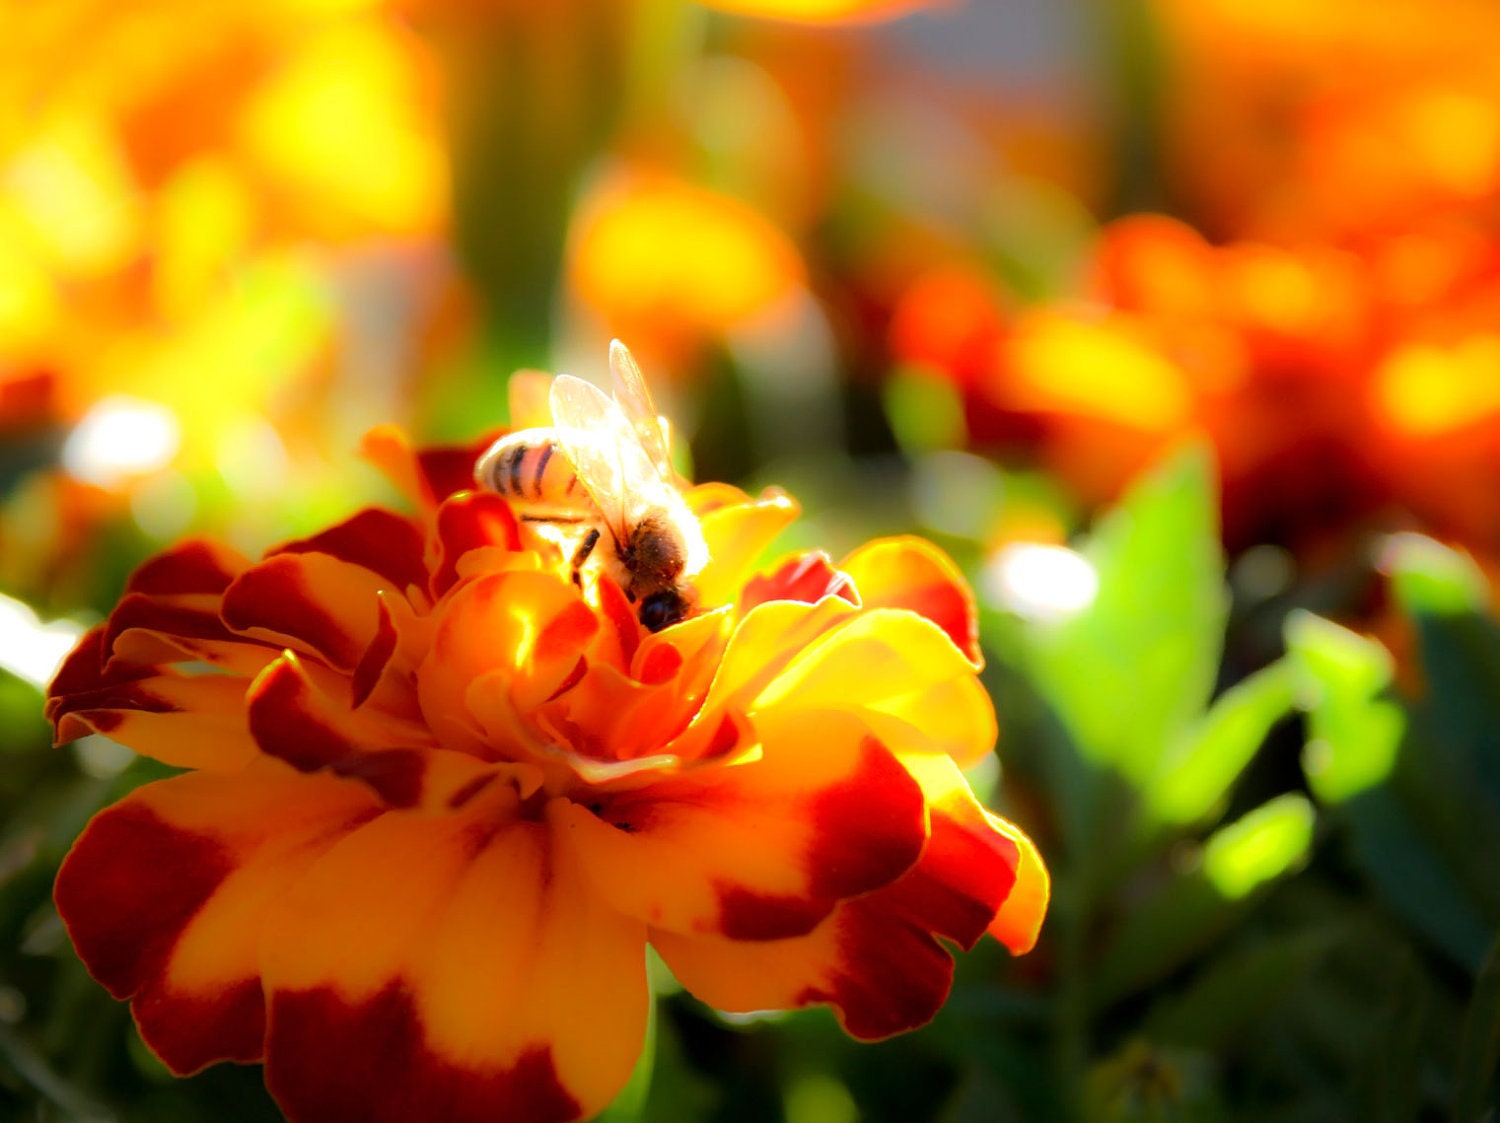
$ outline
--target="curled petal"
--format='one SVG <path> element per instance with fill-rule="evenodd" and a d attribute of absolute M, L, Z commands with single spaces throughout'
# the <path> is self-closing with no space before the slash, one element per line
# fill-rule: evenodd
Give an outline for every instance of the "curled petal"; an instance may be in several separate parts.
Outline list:
<path fill-rule="evenodd" d="M 746 585 L 740 600 L 741 612 L 771 600 L 791 600 L 814 603 L 826 596 L 837 595 L 856 605 L 860 602 L 852 581 L 848 575 L 833 567 L 828 557 L 821 550 L 791 558 L 770 574 L 755 577 Z"/>
<path fill-rule="evenodd" d="M 642 1044 L 647 1005 L 641 927 L 603 907 L 545 825 L 516 818 L 520 802 L 513 788 L 493 784 L 452 815 L 392 813 L 355 832 L 327 854 L 279 903 L 262 961 L 271 1006 L 266 1060 L 268 1085 L 293 1123 L 357 1120 L 381 1123 L 432 1117 L 462 1123 L 510 1119 L 562 1122 L 597 1113 L 626 1081 Z"/>
<path fill-rule="evenodd" d="M 682 735 L 665 749 L 683 760 L 698 760 L 714 754 L 710 749 L 720 741 L 725 711 L 744 713 L 758 694 L 767 689 L 808 644 L 854 617 L 858 610 L 840 597 L 829 597 L 811 605 L 794 601 L 771 601 L 750 611 L 734 631 L 724 651 L 697 717 Z"/>
<path fill-rule="evenodd" d="M 343 671 L 352 671 L 377 633 L 380 616 L 376 595 L 390 583 L 369 569 L 320 553 L 286 553 L 271 556 L 242 574 L 225 592 L 220 614 L 231 629 L 251 638 L 294 648 Z"/>
<path fill-rule="evenodd" d="M 1035 946 L 1050 898 L 1050 878 L 1038 851 L 1030 839 L 1013 824 L 986 811 L 990 826 L 1010 839 L 1017 849 L 1016 882 L 987 930 L 1015 955 L 1025 954 Z"/>
<path fill-rule="evenodd" d="M 517 732 L 525 728 L 524 717 L 554 695 L 575 675 L 586 646 L 598 628 L 598 620 L 572 585 L 556 575 L 520 568 L 479 578 L 459 589 L 447 603 L 427 657 L 417 671 L 418 695 L 429 727 L 446 746 L 489 758 L 497 747 L 524 746 L 529 740 Z"/>
<path fill-rule="evenodd" d="M 170 765 L 233 772 L 244 766 L 258 751 L 246 725 L 243 700 L 246 681 L 236 676 L 216 674 L 187 675 L 121 666 L 100 670 L 105 631 L 103 625 L 89 632 L 64 662 L 50 688 L 46 714 L 53 723 L 58 744 L 93 733 L 105 735 L 139 752 Z"/>
<path fill-rule="evenodd" d="M 924 618 L 903 610 L 869 609 L 807 645 L 794 660 L 756 696 L 751 712 L 785 706 L 814 708 L 833 707 L 858 712 L 876 733 L 900 750 L 945 753 L 967 769 L 991 752 L 998 732 L 992 701 L 973 672 L 973 667 L 942 630 Z"/>
<path fill-rule="evenodd" d="M 444 501 L 437 511 L 437 541 L 438 553 L 430 581 L 430 590 L 433 598 L 439 598 L 458 581 L 458 560 L 472 550 L 491 547 L 512 551 L 520 549 L 520 533 L 514 516 L 504 498 L 487 492 L 462 492 Z"/>
<path fill-rule="evenodd" d="M 867 608 L 903 608 L 917 613 L 941 627 L 976 669 L 982 666 L 983 658 L 978 638 L 978 612 L 974 594 L 953 562 L 932 544 L 916 537 L 900 537 L 874 541 L 853 552 L 842 564 L 842 569 L 853 579 L 861 602 Z"/>
<path fill-rule="evenodd" d="M 218 596 L 250 563 L 241 554 L 225 546 L 205 539 L 188 539 L 149 559 L 136 569 L 127 581 L 126 592 L 155 596 Z"/>
<path fill-rule="evenodd" d="M 238 674 L 253 675 L 277 654 L 275 646 L 234 634 L 219 616 L 219 598 L 189 596 L 169 597 L 129 592 L 116 607 L 106 624 L 105 649 L 110 665 L 144 666 L 187 661 L 205 662 Z"/>
<path fill-rule="evenodd" d="M 926 816 L 920 787 L 885 747 L 837 713 L 799 714 L 797 727 L 766 730 L 766 737 L 795 737 L 795 749 L 730 766 L 705 767 L 624 791 L 596 793 L 587 804 L 555 804 L 556 819 L 576 845 L 598 891 L 619 910 L 660 928 L 692 933 L 717 933 L 737 939 L 762 940 L 809 932 L 840 901 L 892 882 L 917 860 L 926 837 Z"/>
<path fill-rule="evenodd" d="M 219 1060 L 254 1061 L 261 1057 L 264 1021 L 257 949 L 267 902 L 334 841 L 378 812 L 373 798 L 358 785 L 298 776 L 276 764 L 232 777 L 193 773 L 147 785 L 94 817 L 63 864 L 56 885 L 57 907 L 86 966 L 118 998 L 133 998 L 133 1011 L 145 1040 L 173 1071 L 187 1073 Z"/>
<path fill-rule="evenodd" d="M 797 504 L 785 494 L 769 493 L 757 501 L 715 507 L 700 516 L 704 538 L 708 546 L 710 560 L 694 580 L 702 605 L 710 607 L 733 603 L 760 556 L 780 532 L 794 520 L 798 512 Z"/>

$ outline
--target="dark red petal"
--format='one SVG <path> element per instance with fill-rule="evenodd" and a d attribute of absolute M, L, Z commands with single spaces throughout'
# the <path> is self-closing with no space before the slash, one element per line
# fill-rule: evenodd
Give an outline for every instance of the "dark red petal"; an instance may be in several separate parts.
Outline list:
<path fill-rule="evenodd" d="M 352 1002 L 330 987 L 278 993 L 272 998 L 268 1044 L 267 1085 L 291 1123 L 411 1123 L 416 1120 L 440 1120 L 444 1123 L 567 1123 L 581 1115 L 580 1106 L 559 1081 L 550 1051 L 540 1047 L 525 1053 L 514 1067 L 501 1071 L 472 1071 L 449 1064 L 427 1047 L 422 1026 L 409 996 L 395 984 L 367 999 Z"/>
<path fill-rule="evenodd" d="M 366 782 L 387 804 L 396 807 L 413 807 L 420 799 L 425 771 L 424 754 L 417 748 L 371 746 L 357 738 L 338 718 L 337 704 L 320 693 L 295 657 L 288 656 L 274 662 L 252 685 L 247 695 L 249 728 L 253 738 L 263 751 L 306 773 L 325 771 Z"/>
<path fill-rule="evenodd" d="M 258 982 L 250 983 L 217 1000 L 185 1004 L 163 999 L 161 980 L 178 938 L 234 867 L 233 855 L 215 839 L 185 833 L 138 804 L 122 804 L 97 814 L 73 848 L 58 875 L 55 892 L 58 910 L 66 921 L 71 938 L 91 974 L 117 998 L 137 997 L 134 1010 L 143 1033 L 174 1071 L 190 1072 L 216 1060 L 259 1061 L 264 1032 L 263 1000 Z"/>
<path fill-rule="evenodd" d="M 297 643 L 339 669 L 353 670 L 368 644 L 365 638 L 351 633 L 309 585 L 297 555 L 281 554 L 269 558 L 243 573 L 225 592 L 220 615 L 234 632 L 261 630 Z M 372 592 L 368 612 L 373 624 L 379 619 Z"/>
<path fill-rule="evenodd" d="M 106 641 L 106 625 L 102 624 L 88 630 L 66 657 L 49 684 L 45 715 L 55 723 L 60 715 L 72 708 L 70 699 L 79 694 L 97 689 L 103 685 L 136 681 L 155 673 L 155 669 L 117 669 L 107 678 L 104 673 L 104 664 L 108 649 Z"/>
<path fill-rule="evenodd" d="M 377 598 L 379 617 L 375 635 L 360 658 L 352 676 L 352 707 L 357 708 L 364 705 L 379 683 L 380 678 L 396 649 L 398 635 L 383 593 Z"/>
<path fill-rule="evenodd" d="M 132 593 L 125 596 L 112 613 L 107 623 L 106 650 L 112 652 L 121 636 L 134 628 L 161 634 L 170 646 L 178 646 L 173 642 L 179 639 L 187 642 L 180 646 L 192 649 L 206 643 L 229 643 L 255 645 L 259 642 L 236 634 L 227 628 L 217 612 L 212 607 L 203 608 L 167 603 L 160 599 L 140 593 Z"/>
<path fill-rule="evenodd" d="M 475 488 L 474 468 L 478 459 L 498 437 L 495 432 L 468 445 L 427 447 L 417 451 L 417 461 L 423 482 L 434 502 L 439 503 L 458 492 Z"/>
<path fill-rule="evenodd" d="M 436 532 L 438 554 L 431 578 L 431 595 L 438 599 L 457 582 L 457 562 L 464 554 L 476 548 L 495 547 L 513 551 L 520 549 L 519 529 L 513 513 L 504 499 L 490 492 L 470 491 L 449 496 L 438 509 Z"/>
<path fill-rule="evenodd" d="M 390 581 L 397 592 L 404 592 L 410 587 L 426 590 L 428 577 L 424 559 L 424 539 L 421 529 L 410 519 L 382 508 L 367 508 L 339 524 L 312 537 L 287 543 L 273 550 L 271 554 L 316 552 L 330 555 L 376 573 Z"/>
<path fill-rule="evenodd" d="M 159 595 L 219 594 L 249 565 L 248 561 L 226 547 L 207 540 L 194 539 L 185 541 L 146 561 L 133 572 L 126 585 L 126 592 Z"/>

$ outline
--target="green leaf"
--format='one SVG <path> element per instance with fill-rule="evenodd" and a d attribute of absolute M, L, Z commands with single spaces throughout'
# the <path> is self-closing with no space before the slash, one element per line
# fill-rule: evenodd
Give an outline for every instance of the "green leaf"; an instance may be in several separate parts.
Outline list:
<path fill-rule="evenodd" d="M 1429 1001 L 1422 972 L 1414 955 L 1406 950 L 1385 979 L 1385 999 L 1376 1009 L 1379 1017 L 1375 1043 L 1365 1061 L 1363 1074 L 1354 1084 L 1357 1118 L 1372 1123 L 1416 1123 L 1421 1101 L 1420 1074 Z"/>
<path fill-rule="evenodd" d="M 1159 1004 L 1146 1019 L 1146 1032 L 1153 1041 L 1218 1051 L 1302 984 L 1341 940 L 1343 933 L 1326 926 L 1309 931 L 1301 931 L 1220 955 L 1209 961 L 1187 990 Z"/>
<path fill-rule="evenodd" d="M 1146 792 L 1149 815 L 1159 825 L 1186 826 L 1206 820 L 1223 804 L 1229 789 L 1259 749 L 1271 727 L 1291 711 L 1295 697 L 1296 673 L 1287 661 L 1278 661 L 1245 679 L 1220 697 L 1188 740 L 1185 747 Z"/>
<path fill-rule="evenodd" d="M 1478 1123 L 1485 1116 L 1487 1104 L 1491 1108 L 1496 1106 L 1496 1075 L 1500 1070 L 1500 935 L 1488 950 L 1465 1020 L 1460 1047 L 1452 1120 L 1456 1123 Z"/>
<path fill-rule="evenodd" d="M 1179 453 L 1135 484 L 1118 507 L 1104 517 L 1081 552 L 1097 573 L 1099 590 L 1089 606 L 1065 619 L 1034 623 L 1028 631 L 1029 670 L 1086 757 L 1096 764 L 1110 765 L 1142 787 L 1159 769 L 1162 754 L 1194 725 L 1211 695 L 1216 676 L 1227 609 L 1213 472 L 1206 449 L 1196 446 Z"/>
<path fill-rule="evenodd" d="M 1304 769 L 1313 793 L 1326 802 L 1339 803 L 1386 780 L 1394 767 L 1406 722 L 1400 705 L 1380 698 L 1391 684 L 1395 668 L 1388 652 L 1379 644 L 1311 614 L 1300 612 L 1292 614 L 1286 626 L 1286 644 L 1296 672 L 1303 705 L 1308 711 L 1311 736 L 1304 754 Z"/>
<path fill-rule="evenodd" d="M 1173 970 L 1214 941 L 1254 906 L 1264 888 L 1303 865 L 1311 847 L 1314 812 L 1304 797 L 1291 793 L 1270 801 L 1209 837 L 1197 868 L 1174 874 L 1162 889 L 1127 913 L 1096 967 L 1093 999 L 1101 1007 L 1135 992 Z"/>
<path fill-rule="evenodd" d="M 1397 601 L 1409 614 L 1456 615 L 1482 612 L 1488 603 L 1489 589 L 1483 572 L 1467 554 L 1451 549 L 1432 539 L 1413 533 L 1391 535 L 1386 541 L 1381 560 L 1381 568 L 1389 575 Z"/>

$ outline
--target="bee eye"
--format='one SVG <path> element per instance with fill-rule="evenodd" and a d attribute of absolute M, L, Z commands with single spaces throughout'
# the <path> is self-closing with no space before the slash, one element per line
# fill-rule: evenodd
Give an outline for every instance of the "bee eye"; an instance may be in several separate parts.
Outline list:
<path fill-rule="evenodd" d="M 642 625 L 654 633 L 680 621 L 688 614 L 688 604 L 685 598 L 675 590 L 668 589 L 651 594 L 642 601 L 638 616 Z"/>

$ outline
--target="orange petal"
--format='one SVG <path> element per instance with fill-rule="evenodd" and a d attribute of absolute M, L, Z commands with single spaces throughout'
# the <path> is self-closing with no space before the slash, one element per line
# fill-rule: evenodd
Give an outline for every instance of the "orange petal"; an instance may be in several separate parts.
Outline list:
<path fill-rule="evenodd" d="M 599 623 L 573 586 L 556 575 L 520 568 L 477 578 L 458 589 L 445 605 L 428 656 L 417 671 L 419 699 L 429 727 L 450 748 L 487 756 L 515 741 L 527 715 L 569 681 Z M 513 757 L 528 746 L 523 736 L 508 755 Z"/>
<path fill-rule="evenodd" d="M 921 788 L 885 747 L 838 713 L 802 714 L 796 722 L 763 731 L 785 742 L 756 760 L 729 766 L 707 766 L 625 791 L 595 793 L 586 806 L 572 803 L 554 805 L 555 820 L 576 843 L 595 885 L 617 909 L 663 929 L 763 940 L 808 932 L 841 900 L 889 884 L 918 859 L 927 831 Z"/>
<path fill-rule="evenodd" d="M 982 667 L 983 658 L 978 639 L 978 612 L 974 595 L 957 567 L 945 554 L 930 543 L 916 537 L 901 537 L 874 541 L 854 551 L 840 566 L 854 580 L 861 604 L 868 608 L 902 608 L 911 610 L 939 625 L 976 668 Z"/>
<path fill-rule="evenodd" d="M 219 1060 L 255 1061 L 261 1057 L 264 1023 L 258 945 L 266 903 L 336 839 L 377 812 L 374 799 L 359 785 L 296 775 L 278 764 L 230 777 L 193 773 L 147 785 L 94 817 L 75 844 L 57 876 L 56 902 L 73 942 L 90 972 L 118 998 L 133 998 L 133 1011 L 146 1041 L 174 1072 L 187 1073 Z"/>
<path fill-rule="evenodd" d="M 925 618 L 903 610 L 877 609 L 864 612 L 806 646 L 754 699 L 751 713 L 782 707 L 801 709 L 837 708 L 858 713 L 875 733 L 900 751 L 945 753 L 967 769 L 991 752 L 998 732 L 992 703 L 970 663 L 938 627 Z"/>
<path fill-rule="evenodd" d="M 593 1115 L 625 1084 L 641 1047 L 649 999 L 644 977 L 644 929 L 605 908 L 547 827 L 517 818 L 519 802 L 513 789 L 494 784 L 453 815 L 390 813 L 351 835 L 325 856 L 278 906 L 275 930 L 266 938 L 263 964 L 270 1005 L 266 1082 L 291 1121 L 303 1123 L 352 1118 L 377 1123 L 439 1118 L 460 1123 L 513 1119 L 563 1121 Z"/>

